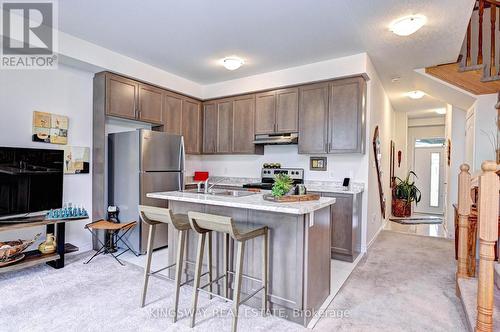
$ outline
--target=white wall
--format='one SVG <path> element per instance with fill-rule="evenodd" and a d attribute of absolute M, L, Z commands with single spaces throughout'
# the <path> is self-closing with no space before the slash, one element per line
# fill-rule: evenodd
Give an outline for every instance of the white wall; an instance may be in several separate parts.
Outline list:
<path fill-rule="evenodd" d="M 479 171 L 481 167 L 481 163 L 486 160 L 496 160 L 496 156 L 495 149 L 491 141 L 488 137 L 495 136 L 496 138 L 498 129 L 496 124 L 497 114 L 495 107 L 498 98 L 497 94 L 492 94 L 488 95 L 483 95 L 477 96 L 477 100 L 474 107 L 474 117 L 475 121 L 474 126 L 474 133 L 475 137 L 474 144 L 474 156 L 473 165 L 471 165 L 473 171 Z"/>
<path fill-rule="evenodd" d="M 446 139 L 451 141 L 451 147 L 450 166 L 445 159 L 446 165 L 445 169 L 446 183 L 446 208 L 445 213 L 447 237 L 454 238 L 455 234 L 454 229 L 454 211 L 453 204 L 457 202 L 458 196 L 458 175 L 460 165 L 465 162 L 465 130 L 466 112 L 458 108 L 447 105 L 446 124 Z"/>
<path fill-rule="evenodd" d="M 355 55 L 332 59 L 324 61 L 293 67 L 280 70 L 212 84 L 203 87 L 203 98 L 207 99 L 244 93 L 262 90 L 323 80 L 339 77 L 357 75 L 366 73 L 366 62 L 368 57 L 366 53 L 361 53 Z"/>
<path fill-rule="evenodd" d="M 367 73 L 371 79 L 368 85 L 367 112 L 367 118 L 368 128 L 366 140 L 367 148 L 367 153 L 364 161 L 367 166 L 367 172 L 366 191 L 363 198 L 366 205 L 366 246 L 369 247 L 373 242 L 380 231 L 384 227 L 386 220 L 382 216 L 380 208 L 379 190 L 375 162 L 375 158 L 372 143 L 375 127 L 378 126 L 381 143 L 382 163 L 382 184 L 383 190 L 386 200 L 386 218 L 390 217 L 391 205 L 390 174 L 390 142 L 393 138 L 393 134 L 395 125 L 394 118 L 394 111 L 376 71 L 369 58 L 367 58 Z"/>
<path fill-rule="evenodd" d="M 62 145 L 57 145 L 31 142 L 33 110 L 65 115 L 69 116 L 68 145 L 90 147 L 92 143 L 92 74 L 61 65 L 58 70 L 3 70 L 0 76 L 0 96 L 2 121 L 0 121 L 1 146 L 10 146 L 60 149 Z M 91 200 L 91 174 L 64 175 L 64 202 L 72 202 L 83 205 L 88 211 L 92 211 Z M 91 245 L 89 233 L 82 228 L 87 221 L 79 221 L 67 223 L 67 241 L 79 246 L 81 250 L 89 249 Z M 44 229 L 40 228 L 19 232 L 10 232 L 0 233 L 0 239 L 10 239 L 22 237 L 28 238 Z"/>

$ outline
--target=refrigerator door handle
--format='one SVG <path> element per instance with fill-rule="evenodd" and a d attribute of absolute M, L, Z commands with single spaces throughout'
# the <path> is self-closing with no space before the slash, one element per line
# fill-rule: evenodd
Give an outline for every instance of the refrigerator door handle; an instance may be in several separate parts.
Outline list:
<path fill-rule="evenodd" d="M 185 187 L 184 188 L 185 164 L 185 151 L 184 138 L 185 137 L 181 136 L 180 145 L 180 153 L 179 157 L 180 165 L 179 184 L 179 190 L 184 191 Z"/>

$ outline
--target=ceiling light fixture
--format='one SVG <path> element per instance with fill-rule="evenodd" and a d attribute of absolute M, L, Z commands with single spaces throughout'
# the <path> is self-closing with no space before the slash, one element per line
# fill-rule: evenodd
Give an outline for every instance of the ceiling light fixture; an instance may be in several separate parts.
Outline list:
<path fill-rule="evenodd" d="M 242 66 L 244 64 L 244 60 L 235 56 L 230 56 L 232 57 L 227 57 L 223 59 L 222 58 L 222 63 L 225 68 L 232 71 L 233 70 L 235 70 Z"/>
<path fill-rule="evenodd" d="M 435 109 L 435 113 L 443 115 L 447 113 L 447 112 L 446 108 L 437 108 L 439 109 Z"/>
<path fill-rule="evenodd" d="M 407 16 L 399 19 L 395 21 L 390 24 L 390 30 L 397 35 L 402 36 L 408 36 L 416 32 L 426 24 L 427 20 L 426 16 L 420 15 L 410 15 L 412 16 Z"/>
<path fill-rule="evenodd" d="M 425 96 L 425 94 L 424 92 L 419 90 L 414 90 L 416 91 L 411 91 L 406 93 L 405 95 L 410 98 L 413 99 L 420 99 Z"/>

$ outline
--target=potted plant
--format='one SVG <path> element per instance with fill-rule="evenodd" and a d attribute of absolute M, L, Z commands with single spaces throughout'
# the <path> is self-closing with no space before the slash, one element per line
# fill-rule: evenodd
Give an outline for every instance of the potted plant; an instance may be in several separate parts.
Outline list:
<path fill-rule="evenodd" d="M 293 187 L 293 181 L 288 175 L 284 174 L 279 174 L 275 176 L 275 180 L 272 189 L 272 196 L 276 197 L 277 198 L 281 197 L 289 193 Z"/>
<path fill-rule="evenodd" d="M 410 217 L 412 213 L 412 202 L 418 203 L 421 199 L 421 194 L 420 190 L 416 187 L 415 182 L 412 178 L 417 178 L 417 176 L 413 171 L 409 171 L 407 176 L 403 181 L 400 177 L 395 177 L 395 184 L 393 188 L 392 211 L 393 216 L 398 217 Z"/>

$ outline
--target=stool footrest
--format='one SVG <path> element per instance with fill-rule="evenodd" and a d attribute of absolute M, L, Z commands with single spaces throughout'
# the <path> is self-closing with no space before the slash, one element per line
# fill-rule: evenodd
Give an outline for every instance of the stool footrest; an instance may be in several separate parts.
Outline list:
<path fill-rule="evenodd" d="M 248 276 L 249 275 L 242 274 L 242 278 L 244 278 L 254 281 L 262 283 L 263 281 L 260 279 Z M 227 271 L 228 274 L 235 275 L 235 272 L 231 271 Z"/>
<path fill-rule="evenodd" d="M 262 286 L 256 290 L 255 291 L 251 293 L 246 297 L 238 303 L 240 305 L 247 301 L 252 297 L 256 295 L 257 293 L 265 288 L 266 287 Z"/>
<path fill-rule="evenodd" d="M 170 265 L 155 271 L 149 273 L 150 277 L 151 276 L 160 272 L 176 266 L 176 263 L 174 263 Z"/>

